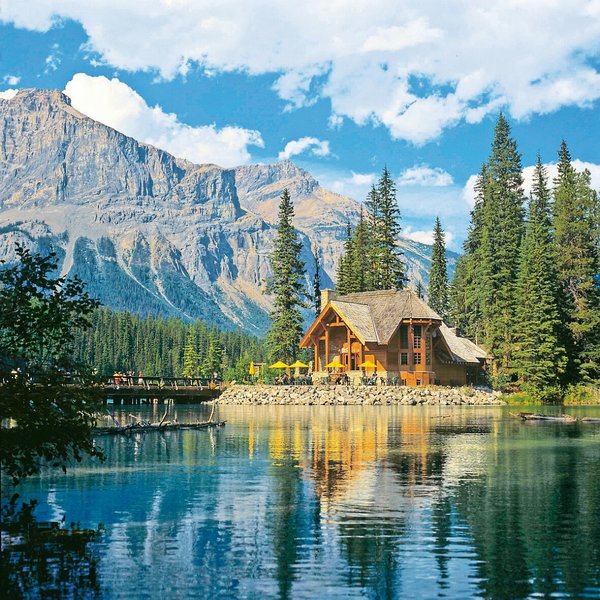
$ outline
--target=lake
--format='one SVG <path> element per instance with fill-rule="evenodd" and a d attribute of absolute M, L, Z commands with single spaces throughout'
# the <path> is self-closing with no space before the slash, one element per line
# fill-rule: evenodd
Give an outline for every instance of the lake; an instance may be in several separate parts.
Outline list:
<path fill-rule="evenodd" d="M 38 518 L 77 521 L 83 528 L 104 524 L 104 533 L 88 547 L 90 591 L 104 598 L 221 598 L 225 599 L 484 598 L 600 597 L 600 424 L 525 423 L 511 416 L 508 407 L 274 407 L 222 406 L 216 416 L 228 420 L 225 428 L 208 431 L 183 431 L 97 438 L 108 458 L 104 464 L 89 462 L 76 465 L 65 475 L 52 471 L 29 480 L 19 491 L 23 497 L 39 499 Z M 206 419 L 209 406 L 175 406 L 179 421 Z M 164 409 L 160 407 L 116 407 L 119 414 L 134 413 L 156 421 Z M 600 416 L 600 408 L 568 409 L 577 416 Z"/>

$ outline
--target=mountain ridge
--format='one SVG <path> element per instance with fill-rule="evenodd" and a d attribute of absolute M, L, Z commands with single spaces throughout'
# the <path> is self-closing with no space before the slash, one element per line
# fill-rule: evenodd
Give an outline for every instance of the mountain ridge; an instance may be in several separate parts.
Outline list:
<path fill-rule="evenodd" d="M 303 244 L 302 257 L 307 267 L 307 285 L 312 279 L 315 247 L 324 269 L 323 286 L 331 286 L 338 257 L 343 247 L 345 225 L 358 219 L 359 202 L 322 188 L 312 174 L 288 161 L 267 165 L 251 165 L 228 169 L 209 164 L 197 165 L 127 136 L 74 110 L 67 96 L 57 91 L 23 90 L 10 100 L 0 99 L 0 258 L 13 260 L 15 240 L 40 251 L 56 250 L 64 273 L 78 274 L 87 282 L 91 292 L 113 308 L 128 309 L 140 314 L 157 313 L 189 319 L 202 318 L 226 327 L 240 327 L 257 334 L 265 333 L 272 299 L 264 292 L 264 283 L 270 275 L 269 255 L 275 233 L 278 200 L 284 188 L 288 188 L 295 206 L 295 224 Z M 428 256 L 427 246 L 402 239 L 412 275 L 423 278 Z"/>

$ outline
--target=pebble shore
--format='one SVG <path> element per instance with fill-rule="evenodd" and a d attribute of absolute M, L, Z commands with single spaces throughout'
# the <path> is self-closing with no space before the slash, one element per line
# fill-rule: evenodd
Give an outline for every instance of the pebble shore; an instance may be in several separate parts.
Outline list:
<path fill-rule="evenodd" d="M 418 388 L 387 386 L 356 386 L 334 385 L 301 386 L 247 385 L 233 384 L 219 398 L 218 403 L 225 405 L 503 405 L 499 392 L 464 387 L 460 388 Z"/>

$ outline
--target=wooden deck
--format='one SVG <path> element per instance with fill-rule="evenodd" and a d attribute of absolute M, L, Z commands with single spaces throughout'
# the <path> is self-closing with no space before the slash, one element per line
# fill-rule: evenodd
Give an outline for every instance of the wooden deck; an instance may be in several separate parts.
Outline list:
<path fill-rule="evenodd" d="M 207 380 L 196 378 L 144 377 L 110 377 L 104 387 L 105 398 L 107 403 L 118 404 L 144 404 L 161 403 L 167 401 L 182 403 L 209 401 L 218 397 L 222 391 L 221 387 L 211 383 Z"/>

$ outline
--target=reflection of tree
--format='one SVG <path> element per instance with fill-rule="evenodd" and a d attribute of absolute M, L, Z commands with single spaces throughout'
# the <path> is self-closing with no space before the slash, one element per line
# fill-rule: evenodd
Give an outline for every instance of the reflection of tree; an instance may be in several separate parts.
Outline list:
<path fill-rule="evenodd" d="M 299 549 L 302 525 L 302 503 L 306 500 L 302 498 L 300 471 L 295 460 L 289 459 L 274 465 L 271 471 L 274 479 L 274 494 L 271 523 L 273 551 L 276 563 L 276 576 L 279 589 L 279 598 L 286 599 L 291 597 L 291 591 L 295 575 L 296 564 L 299 557 Z"/>
<path fill-rule="evenodd" d="M 440 588 L 445 589 L 448 587 L 448 563 L 450 558 L 449 551 L 449 544 L 452 533 L 451 512 L 451 503 L 446 495 L 441 495 L 434 503 L 432 509 L 432 517 L 433 535 L 435 542 L 435 558 L 439 573 L 439 579 L 438 581 Z"/>
<path fill-rule="evenodd" d="M 576 430 L 574 426 L 568 433 L 563 429 L 550 430 L 544 427 L 537 431 L 527 428 L 513 436 L 509 448 L 499 448 L 490 461 L 487 475 L 476 480 L 465 481 L 459 484 L 450 500 L 457 508 L 460 515 L 468 524 L 478 560 L 481 594 L 487 598 L 524 598 L 535 594 L 550 595 L 559 591 L 578 598 L 587 590 L 597 588 L 600 581 L 600 528 L 597 517 L 600 509 L 600 469 L 597 460 L 591 468 L 580 446 L 565 443 L 563 438 L 572 437 Z M 535 441 L 547 442 L 535 448 Z"/>
<path fill-rule="evenodd" d="M 356 518 L 345 516 L 339 523 L 339 532 L 342 548 L 350 567 L 347 572 L 348 584 L 357 585 L 372 591 L 372 597 L 380 599 L 397 598 L 400 581 L 400 567 L 397 554 L 399 542 L 406 534 L 406 527 L 403 519 L 374 514 L 366 515 L 362 514 Z"/>
<path fill-rule="evenodd" d="M 1 527 L 3 539 L 0 554 L 0 588 L 3 598 L 44 597 L 55 597 L 59 598 L 72 597 L 91 598 L 100 596 L 100 587 L 97 577 L 97 567 L 98 559 L 93 550 L 93 542 L 100 536 L 100 531 L 83 529 L 60 529 L 57 524 L 39 524 L 32 515 L 34 503 L 15 510 L 14 505 L 4 504 Z"/>

